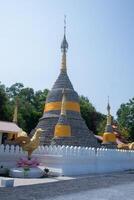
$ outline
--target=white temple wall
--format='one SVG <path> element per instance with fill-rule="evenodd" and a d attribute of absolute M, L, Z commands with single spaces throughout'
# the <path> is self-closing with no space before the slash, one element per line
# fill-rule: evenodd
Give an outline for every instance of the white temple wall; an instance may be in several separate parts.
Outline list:
<path fill-rule="evenodd" d="M 134 169 L 134 151 L 125 150 L 107 149 L 100 149 L 80 147 L 57 146 L 48 146 L 50 147 L 45 146 L 41 146 L 36 150 L 34 151 L 33 156 L 33 157 L 37 157 L 40 162 L 41 162 L 41 166 L 45 168 L 47 167 L 53 169 L 54 171 L 56 170 L 60 171 L 61 174 L 66 175 L 76 175 L 97 173 L 101 173 L 119 171 Z M 0 145 L 0 165 L 2 165 L 9 168 L 11 167 L 15 167 L 16 165 L 17 159 L 18 161 L 20 157 L 23 157 L 27 155 L 26 153 L 22 151 L 22 149 L 17 146 L 11 146 L 11 149 L 8 145 L 5 147 L 2 145 Z"/>

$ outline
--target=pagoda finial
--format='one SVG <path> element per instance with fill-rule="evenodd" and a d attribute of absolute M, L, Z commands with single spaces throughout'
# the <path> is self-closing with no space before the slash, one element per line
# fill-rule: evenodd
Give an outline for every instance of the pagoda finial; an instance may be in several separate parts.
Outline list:
<path fill-rule="evenodd" d="M 108 95 L 108 99 L 107 110 L 108 111 L 107 118 L 107 125 L 111 125 L 111 118 L 110 109 L 111 109 L 109 101 L 109 97 Z"/>
<path fill-rule="evenodd" d="M 14 111 L 13 118 L 13 122 L 17 124 L 18 118 L 18 98 L 16 98 Z"/>
<path fill-rule="evenodd" d="M 111 107 L 110 109 L 109 99 L 109 95 L 108 97 L 108 102 L 107 107 L 108 115 L 110 115 L 110 111 Z"/>
<path fill-rule="evenodd" d="M 66 71 L 66 53 L 68 48 L 68 44 L 66 38 L 66 16 L 64 16 L 64 35 L 63 40 L 61 44 L 61 52 L 63 53 L 62 56 L 61 71 Z"/>
<path fill-rule="evenodd" d="M 66 37 L 66 15 L 64 15 L 64 34 Z"/>

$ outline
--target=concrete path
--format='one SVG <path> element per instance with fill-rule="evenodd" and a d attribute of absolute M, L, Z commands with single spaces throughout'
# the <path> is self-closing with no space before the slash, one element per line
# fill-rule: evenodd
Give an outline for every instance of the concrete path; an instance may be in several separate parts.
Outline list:
<path fill-rule="evenodd" d="M 100 175 L 95 175 L 80 177 L 71 178 L 63 177 L 58 177 L 59 181 L 53 182 L 37 183 L 39 184 L 20 186 L 12 188 L 0 188 L 0 200 L 46 200 L 44 199 L 51 200 L 86 200 L 120 200 L 118 199 L 127 200 L 134 200 L 134 173 L 132 172 L 123 172 L 121 173 L 106 174 Z M 25 181 L 26 183 L 26 179 L 20 181 Z M 31 182 L 34 180 L 30 178 Z M 64 180 L 64 178 L 66 179 L 68 180 Z"/>
<path fill-rule="evenodd" d="M 22 178 L 23 179 L 18 178 L 14 178 L 14 185 L 15 187 L 20 186 L 32 185 L 39 184 L 48 183 L 55 182 L 59 181 L 68 180 L 74 179 L 74 177 L 54 177 L 50 178 L 40 178 L 36 179 L 38 178 L 34 179 Z M 5 179 L 4 177 L 0 177 L 0 181 L 2 179 Z M 1 188 L 1 184 L 0 182 L 0 186 Z M 5 178 L 7 179 L 9 178 Z"/>
<path fill-rule="evenodd" d="M 129 183 L 129 184 L 113 185 L 107 188 L 98 188 L 91 190 L 90 189 L 86 191 L 81 191 L 76 193 L 59 195 L 59 196 L 55 198 L 53 197 L 47 198 L 47 200 L 134 200 L 134 183 Z"/>

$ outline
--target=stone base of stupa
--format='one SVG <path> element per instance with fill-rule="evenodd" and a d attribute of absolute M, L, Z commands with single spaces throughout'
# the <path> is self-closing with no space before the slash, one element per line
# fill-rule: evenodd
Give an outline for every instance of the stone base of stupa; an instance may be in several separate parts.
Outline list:
<path fill-rule="evenodd" d="M 70 137 L 54 138 L 54 133 L 55 125 L 57 124 L 58 118 L 57 116 L 52 117 L 52 115 L 50 118 L 46 117 L 45 118 L 41 118 L 36 128 L 41 128 L 45 131 L 43 132 L 42 133 L 40 139 L 40 145 L 48 145 L 48 146 L 52 144 L 59 145 L 75 146 L 94 147 L 98 148 L 101 146 L 98 142 L 93 133 L 93 132 L 88 129 L 83 119 L 80 117 L 76 119 L 72 118 L 68 118 L 69 123 L 71 126 L 71 132 L 72 136 Z M 33 134 L 32 132 L 31 136 Z"/>
<path fill-rule="evenodd" d="M 110 143 L 102 143 L 101 146 L 103 148 L 112 149 L 116 149 L 117 148 L 117 144 L 112 142 L 108 142 Z"/>
<path fill-rule="evenodd" d="M 97 142 L 92 138 L 90 136 L 82 137 L 77 137 L 77 138 L 74 136 L 70 136 L 72 137 L 56 137 L 52 139 L 51 144 L 52 145 L 59 145 L 63 146 L 61 145 L 70 146 L 76 146 L 91 147 L 99 147 Z"/>

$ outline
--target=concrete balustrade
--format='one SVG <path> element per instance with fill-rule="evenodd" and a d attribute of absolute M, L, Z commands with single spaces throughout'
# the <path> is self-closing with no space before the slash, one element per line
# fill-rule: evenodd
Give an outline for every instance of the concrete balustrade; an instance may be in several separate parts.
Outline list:
<path fill-rule="evenodd" d="M 101 173 L 119 171 L 134 169 L 134 151 L 129 150 L 107 149 L 102 148 L 76 147 L 70 146 L 72 147 L 66 146 L 40 146 L 33 152 L 33 156 L 38 158 L 38 159 L 41 163 L 42 166 L 47 167 L 53 169 L 57 169 L 61 171 L 61 174 L 66 175 L 76 175 L 94 173 Z M 0 165 L 10 168 L 16 166 L 16 163 L 19 158 L 27 155 L 27 153 L 22 150 L 19 146 L 0 145 Z"/>

